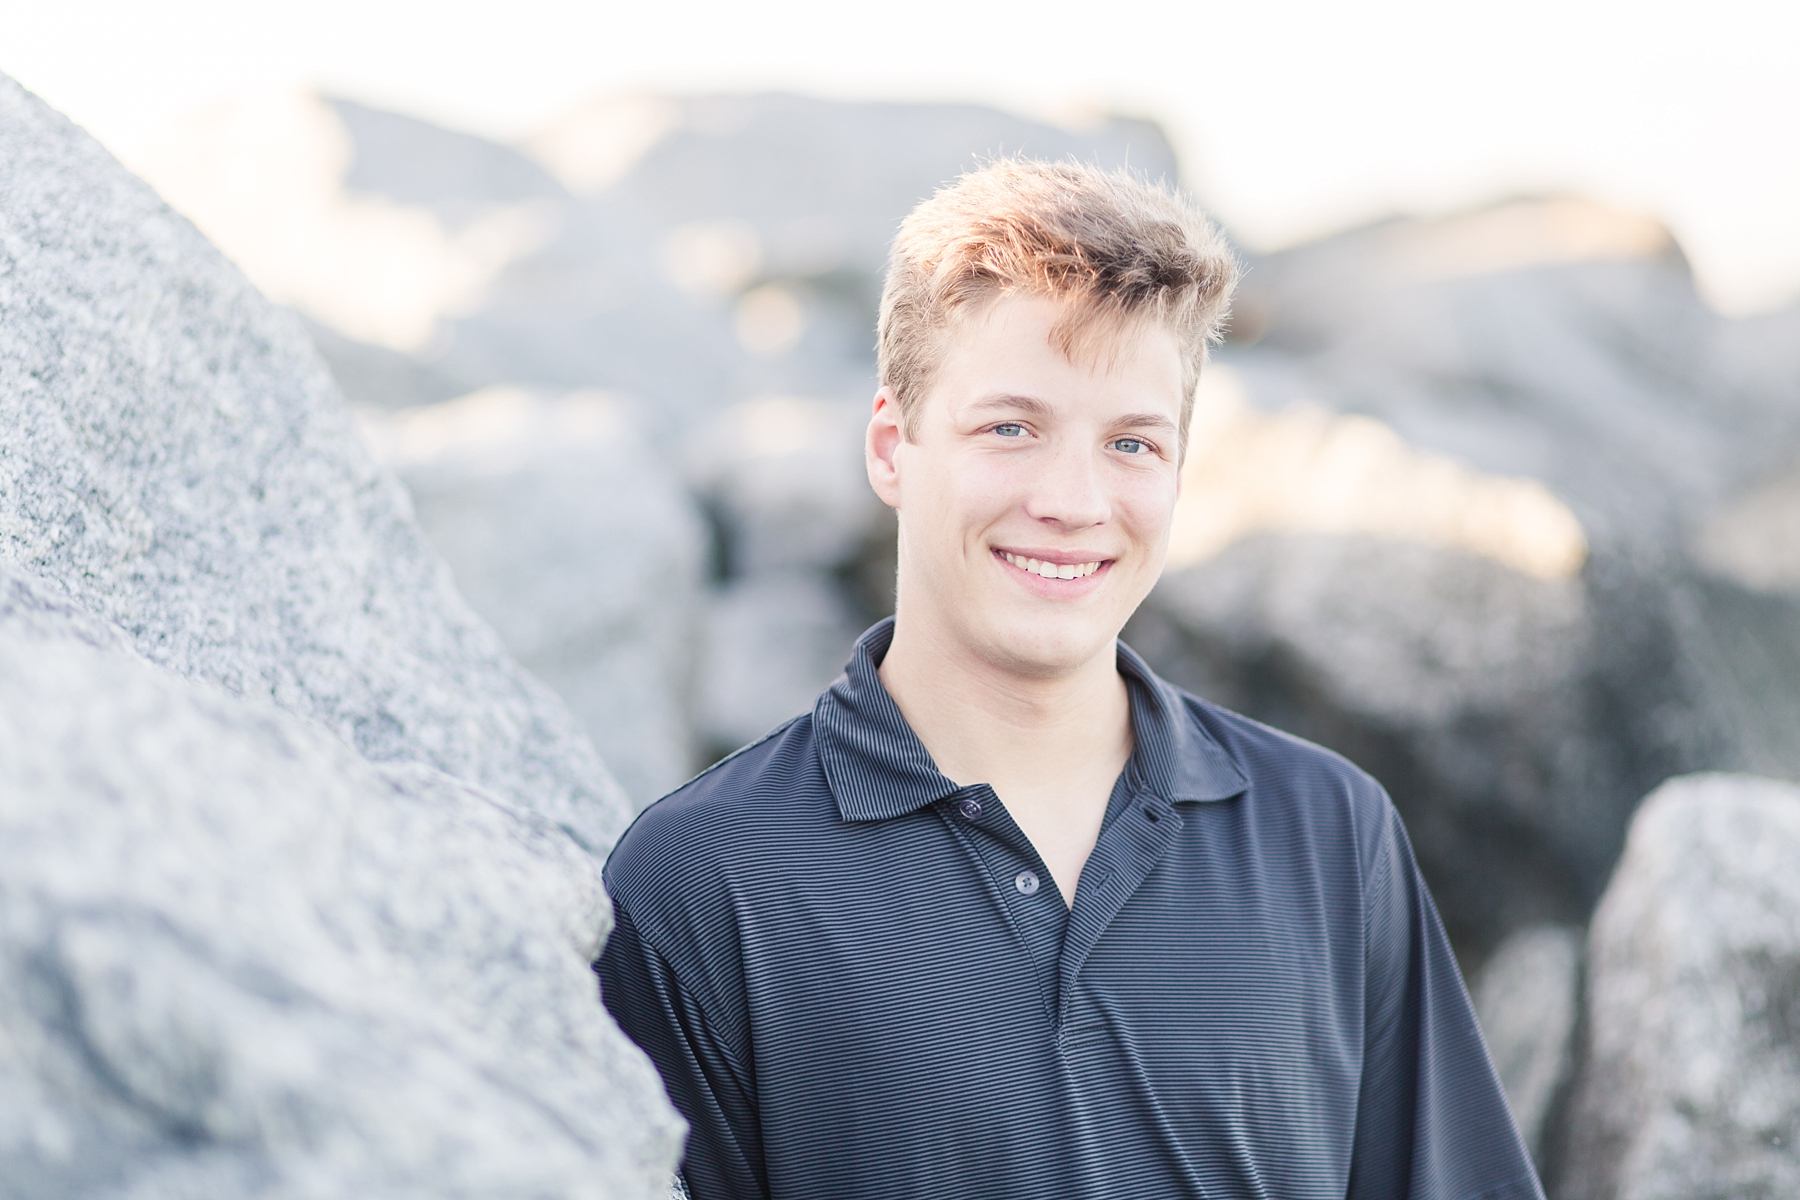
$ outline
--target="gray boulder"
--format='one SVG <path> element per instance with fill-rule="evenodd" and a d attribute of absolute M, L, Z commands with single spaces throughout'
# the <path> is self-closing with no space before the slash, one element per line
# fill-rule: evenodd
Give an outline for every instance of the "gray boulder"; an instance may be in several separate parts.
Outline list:
<path fill-rule="evenodd" d="M 1546 1122 L 1573 1070 L 1580 987 L 1582 931 L 1562 926 L 1530 926 L 1508 936 L 1483 965 L 1473 984 L 1473 997 L 1483 1034 L 1522 1136 L 1541 1171 L 1545 1162 Z"/>
<path fill-rule="evenodd" d="M 386 414 L 364 410 L 360 421 L 378 455 L 407 484 L 421 529 L 449 566 L 462 593 L 525 666 L 557 692 L 579 718 L 636 805 L 647 804 L 689 776 L 698 764 L 690 730 L 692 661 L 699 630 L 708 530 L 681 486 L 668 449 L 646 438 L 631 404 L 601 392 L 553 394 L 518 388 L 489 388 L 455 400 Z"/>
<path fill-rule="evenodd" d="M 0 869 L 0 1106 L 0 1192 L 9 1195 L 660 1194 L 676 1154 L 679 1126 L 646 1062 L 602 1013 L 587 966 L 610 921 L 596 863 L 631 811 L 573 719 L 468 610 L 412 521 L 404 492 L 372 461 L 296 319 L 271 307 L 198 233 L 73 125 L 0 78 Z"/>
<path fill-rule="evenodd" d="M 262 699 L 331 728 L 371 761 L 418 761 L 551 817 L 595 849 L 609 845 L 630 809 L 572 720 L 508 658 L 498 639 L 469 612 L 412 521 L 405 495 L 365 450 L 329 377 L 292 316 L 271 307 L 217 251 L 86 136 L 9 82 L 0 93 L 0 248 L 6 256 L 0 291 L 0 560 L 64 590 L 86 610 L 123 630 L 139 653 L 177 673 Z"/>
<path fill-rule="evenodd" d="M 595 860 L 553 825 L 419 762 L 371 763 L 319 724 L 148 663 L 117 632 L 42 585 L 0 568 L 0 1027 L 0 1195 L 21 1200 L 89 1196 L 663 1196 L 681 1134 L 651 1067 L 602 1012 L 587 964 L 598 948 L 607 910 Z"/>
<path fill-rule="evenodd" d="M 1669 780 L 1647 798 L 1632 823 L 1628 843 L 1588 934 L 1587 1047 L 1558 1192 L 1568 1200 L 1791 1196 L 1800 1194 L 1800 872 L 1800 787 L 1746 775 L 1696 775 Z"/>

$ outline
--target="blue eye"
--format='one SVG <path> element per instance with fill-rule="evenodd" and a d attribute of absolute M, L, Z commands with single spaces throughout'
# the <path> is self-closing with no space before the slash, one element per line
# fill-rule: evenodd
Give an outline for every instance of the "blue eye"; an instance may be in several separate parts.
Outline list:
<path fill-rule="evenodd" d="M 1003 437 L 1019 437 L 1024 435 L 1024 429 L 1022 425 L 1017 423 L 1003 423 L 994 427 L 993 432 Z"/>
<path fill-rule="evenodd" d="M 1114 441 L 1112 445 L 1123 453 L 1135 455 L 1149 452 L 1150 448 L 1144 441 L 1134 438 L 1121 438 Z"/>

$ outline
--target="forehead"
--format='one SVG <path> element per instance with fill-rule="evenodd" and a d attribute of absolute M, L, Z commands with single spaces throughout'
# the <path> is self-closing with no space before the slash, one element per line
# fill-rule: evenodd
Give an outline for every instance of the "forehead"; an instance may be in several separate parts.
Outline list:
<path fill-rule="evenodd" d="M 1069 309 L 1058 301 L 1037 297 L 1001 296 L 960 319 L 949 329 L 930 393 L 951 411 L 996 394 L 1023 395 L 1056 406 L 1101 411 L 1123 406 L 1178 415 L 1183 397 L 1183 358 L 1175 332 L 1153 320 L 1091 327 L 1074 339 L 1064 336 Z"/>

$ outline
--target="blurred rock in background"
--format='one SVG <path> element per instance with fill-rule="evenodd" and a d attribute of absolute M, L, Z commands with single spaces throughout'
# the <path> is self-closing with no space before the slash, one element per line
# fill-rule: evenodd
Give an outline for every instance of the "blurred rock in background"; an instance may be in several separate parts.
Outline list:
<path fill-rule="evenodd" d="M 1557 1193 L 1572 1200 L 1643 1196 L 1800 1196 L 1800 870 L 1800 787 L 1753 776 L 1714 774 L 1671 779 L 1647 798 L 1633 822 L 1622 860 L 1593 921 L 1588 940 L 1587 1045 L 1563 1160 L 1556 1171 Z"/>
<path fill-rule="evenodd" d="M 1172 150 L 1153 123 L 1107 118 L 1075 132 L 972 106 L 835 103 L 792 96 L 604 99 L 569 113 L 515 148 L 341 100 L 281 94 L 205 113 L 170 131 L 143 164 L 144 175 L 244 268 L 268 296 L 305 314 L 352 403 L 389 407 L 441 399 L 493 384 L 610 388 L 643 400 L 679 429 L 737 401 L 802 396 L 864 404 L 873 393 L 872 330 L 886 248 L 899 219 L 919 200 L 984 156 L 1015 152 L 1132 165 L 1155 177 L 1176 175 Z"/>
<path fill-rule="evenodd" d="M 1473 999 L 1493 1062 L 1532 1158 L 1542 1172 L 1546 1159 L 1546 1143 L 1553 1140 L 1554 1131 L 1545 1127 L 1558 1114 L 1574 1068 L 1582 957 L 1580 930 L 1568 927 L 1542 925 L 1525 927 L 1509 935 L 1487 960 L 1473 983 Z"/>

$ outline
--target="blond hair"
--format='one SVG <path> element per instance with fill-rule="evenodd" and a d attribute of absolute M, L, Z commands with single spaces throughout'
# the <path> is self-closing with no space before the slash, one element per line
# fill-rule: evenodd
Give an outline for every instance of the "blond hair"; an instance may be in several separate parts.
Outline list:
<path fill-rule="evenodd" d="M 1021 295 L 1059 300 L 1066 310 L 1051 333 L 1052 344 L 1072 361 L 1104 355 L 1125 330 L 1145 321 L 1160 324 L 1175 334 L 1183 356 L 1182 449 L 1201 369 L 1224 321 L 1240 268 L 1220 234 L 1192 203 L 1174 190 L 1130 174 L 1077 164 L 1007 158 L 973 171 L 917 206 L 903 221 L 890 253 L 878 324 L 878 376 L 898 402 L 903 430 L 909 438 L 916 434 L 917 414 L 957 322 L 1002 296 Z"/>

